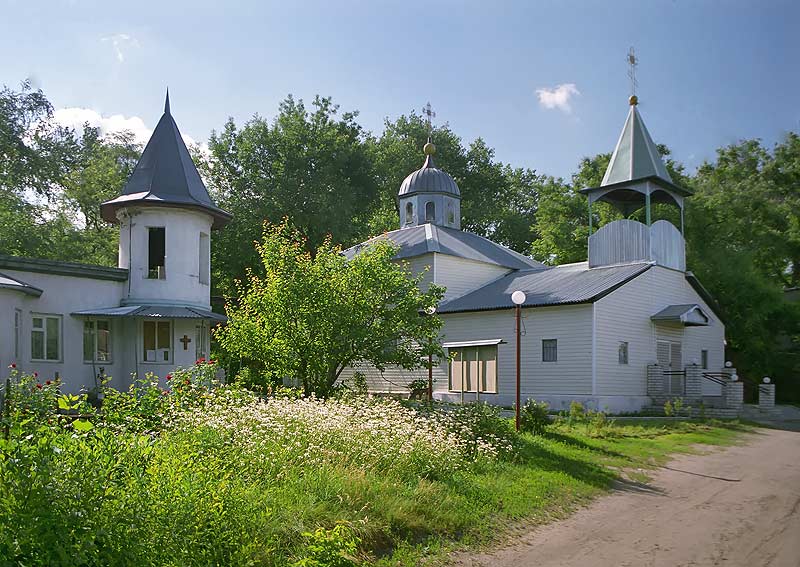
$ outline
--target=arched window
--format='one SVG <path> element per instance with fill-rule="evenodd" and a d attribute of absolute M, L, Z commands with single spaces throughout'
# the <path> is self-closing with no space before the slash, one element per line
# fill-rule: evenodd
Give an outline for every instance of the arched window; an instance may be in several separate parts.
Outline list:
<path fill-rule="evenodd" d="M 447 207 L 447 222 L 450 226 L 455 224 L 455 217 L 454 206 L 452 202 L 448 202 Z"/>
<path fill-rule="evenodd" d="M 413 203 L 409 202 L 406 205 L 406 214 L 405 223 L 410 225 L 413 221 Z"/>
<path fill-rule="evenodd" d="M 435 203 L 432 201 L 427 201 L 425 208 L 425 216 L 426 222 L 435 222 Z"/>

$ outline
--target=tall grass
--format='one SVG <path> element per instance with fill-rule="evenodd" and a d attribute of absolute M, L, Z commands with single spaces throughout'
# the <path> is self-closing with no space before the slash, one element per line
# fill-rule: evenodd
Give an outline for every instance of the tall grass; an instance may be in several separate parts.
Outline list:
<path fill-rule="evenodd" d="M 719 441 L 731 438 L 713 427 L 689 425 L 677 434 L 666 429 L 624 430 L 600 439 L 572 432 L 565 423 L 543 436 L 517 436 L 493 408 L 480 404 L 451 409 L 424 406 L 414 410 L 397 402 L 354 397 L 332 400 L 273 397 L 263 400 L 245 391 L 213 383 L 213 365 L 201 365 L 171 375 L 168 392 L 154 379 L 143 380 L 126 392 L 107 391 L 102 411 L 93 410 L 82 399 L 59 396 L 57 384 L 38 384 L 33 376 L 14 376 L 14 413 L 4 418 L 10 427 L 10 439 L 0 441 L 0 565 L 296 565 L 304 567 L 378 562 L 411 564 L 446 541 L 484 539 L 517 518 L 543 519 L 562 515 L 611 484 L 617 473 L 605 466 L 623 467 L 681 447 L 681 439 L 703 440 L 712 431 Z"/>

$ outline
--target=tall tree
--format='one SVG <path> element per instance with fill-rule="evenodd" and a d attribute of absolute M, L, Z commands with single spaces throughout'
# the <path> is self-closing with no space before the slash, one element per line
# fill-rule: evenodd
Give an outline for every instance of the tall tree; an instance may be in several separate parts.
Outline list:
<path fill-rule="evenodd" d="M 278 115 L 272 122 L 255 115 L 240 131 L 230 119 L 221 133 L 212 134 L 209 146 L 211 156 L 205 172 L 211 190 L 220 206 L 234 214 L 231 224 L 216 237 L 213 246 L 214 272 L 225 276 L 217 279 L 223 292 L 233 291 L 226 283 L 245 276 L 246 267 L 259 265 L 259 258 L 251 244 L 259 239 L 263 221 L 276 222 L 287 216 L 304 236 L 310 251 L 323 243 L 329 234 L 337 242 L 347 243 L 356 241 L 361 234 L 360 227 L 374 203 L 378 191 L 371 159 L 364 145 L 365 134 L 355 120 L 357 113 L 347 112 L 340 115 L 330 98 L 315 97 L 311 110 L 290 96 L 281 103 Z"/>
<path fill-rule="evenodd" d="M 227 304 L 228 323 L 214 334 L 224 349 L 273 380 L 289 375 L 300 380 L 307 394 L 327 395 L 345 367 L 364 361 L 383 370 L 387 364 L 396 364 L 408 369 L 421 367 L 423 354 L 440 354 L 436 343 L 441 325 L 438 316 L 424 314 L 436 306 L 443 294 L 443 288 L 433 285 L 424 293 L 419 288 L 420 276 L 414 279 L 405 267 L 392 261 L 396 250 L 384 242 L 367 249 L 348 261 L 328 237 L 313 253 L 308 251 L 304 235 L 285 222 L 277 226 L 265 226 L 262 241 L 255 246 L 263 269 L 249 272 L 249 282 L 238 284 L 238 299 Z"/>

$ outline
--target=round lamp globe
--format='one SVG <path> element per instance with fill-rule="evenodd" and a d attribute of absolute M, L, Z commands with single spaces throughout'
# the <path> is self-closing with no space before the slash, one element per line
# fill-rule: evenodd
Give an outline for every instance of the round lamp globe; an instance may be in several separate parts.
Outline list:
<path fill-rule="evenodd" d="M 512 293 L 511 297 L 512 301 L 516 305 L 521 305 L 525 303 L 526 299 L 526 294 L 519 290 Z"/>

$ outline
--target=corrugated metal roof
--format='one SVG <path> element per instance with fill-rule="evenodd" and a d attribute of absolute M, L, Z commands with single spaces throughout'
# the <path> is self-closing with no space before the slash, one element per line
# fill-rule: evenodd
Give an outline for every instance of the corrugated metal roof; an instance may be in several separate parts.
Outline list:
<path fill-rule="evenodd" d="M 477 290 L 444 303 L 436 310 L 440 313 L 448 313 L 512 308 L 511 294 L 518 289 L 526 294 L 525 307 L 586 303 L 595 301 L 648 270 L 653 264 L 645 263 L 589 268 L 587 262 L 554 267 L 514 272 Z"/>
<path fill-rule="evenodd" d="M 427 155 L 422 168 L 412 173 L 405 178 L 401 185 L 398 195 L 403 196 L 418 193 L 442 193 L 449 194 L 460 197 L 460 192 L 458 186 L 450 175 L 443 170 L 437 168 L 432 155 Z"/>
<path fill-rule="evenodd" d="M 208 319 L 223 322 L 227 321 L 227 317 L 202 308 L 181 306 L 149 306 L 136 305 L 130 306 L 99 308 L 73 312 L 72 315 L 76 316 L 99 317 L 127 317 L 150 318 L 187 319 Z"/>
<path fill-rule="evenodd" d="M 687 326 L 704 326 L 708 325 L 710 318 L 698 304 L 679 304 L 677 305 L 670 305 L 655 314 L 651 316 L 651 320 L 655 321 L 681 323 Z"/>
<path fill-rule="evenodd" d="M 0 289 L 9 289 L 37 297 L 41 296 L 44 291 L 23 281 L 4 274 L 0 273 Z"/>
<path fill-rule="evenodd" d="M 167 93 L 165 109 L 133 172 L 129 178 L 119 197 L 101 204 L 101 213 L 106 222 L 117 223 L 115 213 L 118 208 L 131 204 L 140 204 L 187 207 L 201 209 L 211 214 L 214 219 L 214 228 L 219 228 L 231 220 L 231 215 L 219 208 L 213 203 L 184 143 L 176 123 L 171 115 L 169 105 L 169 94 Z"/>
<path fill-rule="evenodd" d="M 515 269 L 545 268 L 543 264 L 473 233 L 439 226 L 432 223 L 396 230 L 374 238 L 343 251 L 349 260 L 370 244 L 386 238 L 401 248 L 395 257 L 399 259 L 410 258 L 429 253 L 436 252 Z"/>

